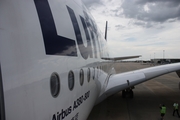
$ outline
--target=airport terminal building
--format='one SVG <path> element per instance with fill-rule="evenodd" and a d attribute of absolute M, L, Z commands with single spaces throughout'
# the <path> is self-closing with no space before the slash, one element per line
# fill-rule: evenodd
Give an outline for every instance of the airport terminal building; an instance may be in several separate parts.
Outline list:
<path fill-rule="evenodd" d="M 157 58 L 155 59 L 151 59 L 151 63 L 160 64 L 167 64 L 180 62 L 180 59 L 174 58 L 167 58 L 163 59 L 161 58 Z"/>

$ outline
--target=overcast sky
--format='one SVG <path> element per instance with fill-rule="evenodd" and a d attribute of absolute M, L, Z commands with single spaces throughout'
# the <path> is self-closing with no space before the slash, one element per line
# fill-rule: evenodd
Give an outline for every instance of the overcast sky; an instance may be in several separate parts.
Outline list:
<path fill-rule="evenodd" d="M 108 32 L 107 36 L 109 48 L 111 55 L 115 57 L 121 56 L 142 55 L 142 59 L 148 60 L 149 59 L 159 58 L 163 58 L 163 50 L 165 58 L 180 58 L 180 0 L 82 0 L 90 11 L 94 18 L 103 35 L 104 35 L 105 26 L 105 22 L 108 21 Z"/>

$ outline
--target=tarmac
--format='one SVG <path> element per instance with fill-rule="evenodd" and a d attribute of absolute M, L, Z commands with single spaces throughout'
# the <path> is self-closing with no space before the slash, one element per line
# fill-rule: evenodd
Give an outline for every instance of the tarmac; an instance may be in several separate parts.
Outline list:
<path fill-rule="evenodd" d="M 135 89 L 133 90 L 134 94 L 134 98 L 126 97 L 127 98 L 122 98 L 122 93 L 120 92 L 111 96 L 99 104 L 95 106 L 94 107 L 89 116 L 87 120 L 161 120 L 159 104 L 165 104 L 166 108 L 166 113 L 164 117 L 164 120 L 180 120 L 180 117 L 179 119 L 177 115 L 175 112 L 175 116 L 172 116 L 173 110 L 173 104 L 175 101 L 180 103 L 180 94 L 179 85 L 180 79 L 175 72 L 168 74 L 152 79 L 148 81 L 135 86 Z M 124 63 L 120 62 L 114 64 L 116 72 L 119 73 L 130 71 L 143 68 L 151 67 L 154 66 L 150 64 L 134 63 Z M 180 109 L 179 112 L 180 114 Z"/>

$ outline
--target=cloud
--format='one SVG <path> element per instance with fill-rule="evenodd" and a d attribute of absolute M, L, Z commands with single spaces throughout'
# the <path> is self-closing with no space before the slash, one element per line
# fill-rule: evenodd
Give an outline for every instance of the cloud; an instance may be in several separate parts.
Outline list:
<path fill-rule="evenodd" d="M 180 54 L 176 51 L 179 51 L 178 43 L 180 38 L 179 29 L 180 31 L 180 0 L 83 0 L 90 9 L 89 9 L 92 14 L 97 22 L 100 29 L 104 32 L 105 25 L 105 21 L 108 21 L 108 28 L 112 28 L 108 30 L 108 38 L 107 42 L 109 46 L 110 54 L 112 56 L 121 56 L 141 54 L 145 58 L 149 59 L 151 54 L 153 56 L 154 53 L 156 53 L 156 57 L 162 56 L 161 52 L 165 49 L 167 58 L 169 56 L 180 57 Z"/>
<path fill-rule="evenodd" d="M 115 25 L 116 30 L 120 30 L 125 28 L 125 26 L 121 25 Z"/>
<path fill-rule="evenodd" d="M 133 18 L 139 20 L 149 22 L 149 21 L 154 22 L 158 22 L 162 23 L 168 20 L 168 19 L 172 19 L 176 18 L 179 19 L 180 17 L 180 0 L 124 0 L 121 6 L 122 10 L 123 8 L 123 13 L 125 17 L 129 18 Z"/>
<path fill-rule="evenodd" d="M 164 3 L 166 6 L 173 7 L 179 6 L 180 2 L 179 0 L 135 0 L 136 3 L 139 4 L 153 3 Z"/>
<path fill-rule="evenodd" d="M 107 1 L 99 0 L 82 0 L 88 8 L 92 8 L 96 9 L 97 8 L 101 5 L 105 6 L 101 13 L 106 15 L 107 16 L 113 16 L 121 18 L 126 18 L 133 19 L 134 23 L 134 25 L 139 26 L 146 28 L 150 28 L 156 26 L 157 24 L 161 24 L 167 22 L 175 22 L 179 20 L 180 20 L 180 0 L 121 0 L 117 2 L 116 0 Z M 113 2 L 115 3 L 117 4 L 113 4 Z M 114 7 L 111 6 L 113 5 Z"/>
<path fill-rule="evenodd" d="M 82 0 L 82 2 L 87 6 L 85 7 L 89 8 L 93 6 L 94 6 L 102 5 L 104 3 L 100 0 Z"/>
<path fill-rule="evenodd" d="M 136 41 L 136 39 L 132 37 L 124 39 L 124 41 L 128 42 L 132 42 Z"/>
<path fill-rule="evenodd" d="M 145 44 L 135 45 L 138 46 L 163 46 L 167 44 L 164 42 L 155 42 L 153 43 Z"/>
<path fill-rule="evenodd" d="M 145 28 L 150 28 L 154 26 L 151 22 L 138 21 L 136 21 L 132 24 L 139 26 L 141 26 Z"/>
<path fill-rule="evenodd" d="M 113 15 L 116 17 L 123 18 L 127 18 L 134 21 L 131 23 L 134 24 L 134 25 L 146 28 L 150 28 L 154 27 L 158 29 L 164 27 L 156 27 L 159 23 L 159 25 L 163 23 L 170 22 L 175 22 L 179 20 L 180 20 L 180 0 L 123 0 L 122 3 L 115 7 L 111 10 L 111 15 Z"/>

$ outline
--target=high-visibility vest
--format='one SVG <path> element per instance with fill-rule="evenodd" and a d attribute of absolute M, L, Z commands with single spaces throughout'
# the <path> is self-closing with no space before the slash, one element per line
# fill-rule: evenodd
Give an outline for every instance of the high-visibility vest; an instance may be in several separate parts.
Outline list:
<path fill-rule="evenodd" d="M 164 107 L 162 107 L 160 112 L 164 114 L 166 113 L 166 107 L 162 106 Z"/>
<path fill-rule="evenodd" d="M 178 109 L 178 103 L 175 103 L 174 106 L 175 109 Z"/>

